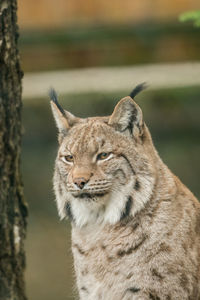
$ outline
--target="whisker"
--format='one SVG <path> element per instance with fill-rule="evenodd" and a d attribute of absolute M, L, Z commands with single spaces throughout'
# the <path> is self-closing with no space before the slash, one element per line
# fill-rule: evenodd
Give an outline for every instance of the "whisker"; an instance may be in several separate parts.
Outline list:
<path fill-rule="evenodd" d="M 98 179 L 96 180 L 94 180 L 94 182 L 107 183 L 111 183 L 111 181 L 103 179 L 104 180 Z"/>
<path fill-rule="evenodd" d="M 68 189 L 69 192 L 78 193 L 76 192 L 80 193 L 78 192 L 88 193 L 92 191 L 93 192 L 100 192 L 98 191 L 102 192 L 100 191 L 104 192 L 102 191 L 108 191 L 109 189 L 109 187 L 105 188 L 101 189 L 103 188 L 90 188 L 81 190 L 73 189 Z"/>
<path fill-rule="evenodd" d="M 101 183 L 94 183 L 89 185 L 92 186 L 97 186 L 101 185 L 104 186 L 108 184 L 111 184 L 111 182 L 107 182 L 107 180 L 105 183 L 99 182 Z"/>
<path fill-rule="evenodd" d="M 106 184 L 101 186 L 99 185 L 91 185 L 86 189 L 83 190 L 85 191 L 92 190 L 96 190 L 107 189 L 113 184 Z M 72 191 L 77 191 L 77 189 L 74 189 L 72 185 L 69 186 L 68 184 L 67 187 L 69 191 L 74 190 Z"/>

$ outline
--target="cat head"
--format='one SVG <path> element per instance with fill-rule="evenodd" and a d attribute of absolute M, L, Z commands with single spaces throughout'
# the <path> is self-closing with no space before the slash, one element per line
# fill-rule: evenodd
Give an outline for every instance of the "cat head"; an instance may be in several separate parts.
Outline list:
<path fill-rule="evenodd" d="M 79 118 L 62 108 L 58 102 L 56 92 L 52 89 L 50 93 L 52 111 L 55 119 L 58 130 L 59 147 L 55 165 L 54 186 L 59 214 L 61 218 L 70 217 L 73 223 L 81 227 L 91 223 L 101 222 L 113 224 L 125 218 L 132 216 L 143 207 L 150 197 L 152 192 L 154 181 L 153 171 L 148 153 L 149 145 L 151 145 L 151 139 L 143 119 L 142 110 L 134 100 L 129 96 L 120 100 L 114 109 L 113 113 L 109 116 L 103 117 Z M 144 88 L 142 84 L 132 91 L 131 97 Z"/>

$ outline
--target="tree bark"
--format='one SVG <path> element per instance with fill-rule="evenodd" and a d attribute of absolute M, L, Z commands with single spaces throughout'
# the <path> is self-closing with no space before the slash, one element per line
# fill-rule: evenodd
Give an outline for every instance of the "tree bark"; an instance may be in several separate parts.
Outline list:
<path fill-rule="evenodd" d="M 23 74 L 20 67 L 19 60 L 19 54 L 17 46 L 18 40 L 18 32 L 16 12 L 17 12 L 17 5 L 16 0 L 0 0 L 0 300 L 25 300 L 24 273 L 25 263 L 24 242 L 26 227 L 27 207 L 23 195 L 23 188 L 20 171 L 21 135 L 21 111 L 22 107 L 21 96 L 21 81 Z"/>

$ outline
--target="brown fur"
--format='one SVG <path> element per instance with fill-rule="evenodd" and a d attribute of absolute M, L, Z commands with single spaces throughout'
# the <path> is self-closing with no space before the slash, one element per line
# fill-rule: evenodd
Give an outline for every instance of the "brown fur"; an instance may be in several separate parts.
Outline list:
<path fill-rule="evenodd" d="M 130 299 L 141 300 L 200 300 L 200 205 L 195 197 L 167 167 L 159 157 L 153 145 L 149 131 L 143 120 L 141 109 L 129 96 L 120 101 L 110 117 L 97 117 L 85 119 L 79 119 L 68 113 L 64 113 L 53 103 L 52 108 L 59 131 L 59 138 L 60 144 L 55 166 L 54 185 L 59 214 L 63 218 L 70 215 L 72 223 L 72 249 L 74 257 L 74 263 L 80 299 L 95 300 L 101 299 L 126 300 Z M 73 162 L 65 160 L 73 158 Z M 108 156 L 104 160 L 105 152 Z M 85 186 L 80 188 L 77 184 Z"/>

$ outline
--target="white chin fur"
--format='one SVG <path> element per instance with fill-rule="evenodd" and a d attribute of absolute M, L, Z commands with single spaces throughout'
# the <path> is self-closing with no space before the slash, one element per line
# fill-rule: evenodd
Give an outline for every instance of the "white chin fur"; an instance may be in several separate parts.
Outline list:
<path fill-rule="evenodd" d="M 124 186 L 120 186 L 119 190 L 116 189 L 109 194 L 103 197 L 98 199 L 95 202 L 91 201 L 86 201 L 83 199 L 74 198 L 70 200 L 72 214 L 75 220 L 76 226 L 82 227 L 88 224 L 98 224 L 102 223 L 107 224 L 114 224 L 118 222 L 125 207 L 128 196 L 130 195 L 133 188 L 133 179 L 128 184 Z"/>

